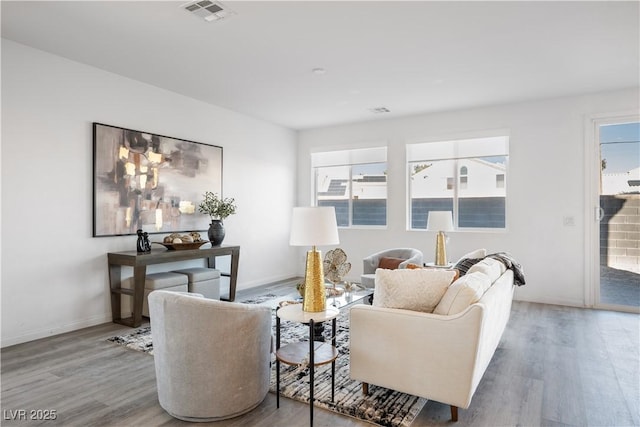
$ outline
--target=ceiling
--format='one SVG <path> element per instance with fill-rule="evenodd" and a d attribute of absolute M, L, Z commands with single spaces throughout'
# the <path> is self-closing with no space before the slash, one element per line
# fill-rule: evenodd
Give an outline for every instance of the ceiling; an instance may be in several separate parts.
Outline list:
<path fill-rule="evenodd" d="M 180 8 L 187 2 L 159 1 L 1 1 L 2 34 L 4 38 L 241 113 L 298 130 L 345 123 L 633 87 L 639 86 L 640 64 L 639 2 L 542 2 L 320 1 L 227 1 L 222 4 L 236 13 L 227 19 L 208 22 Z M 384 106 L 391 112 L 375 113 L 370 110 Z M 324 75 L 311 72 L 316 68 L 324 68 Z"/>

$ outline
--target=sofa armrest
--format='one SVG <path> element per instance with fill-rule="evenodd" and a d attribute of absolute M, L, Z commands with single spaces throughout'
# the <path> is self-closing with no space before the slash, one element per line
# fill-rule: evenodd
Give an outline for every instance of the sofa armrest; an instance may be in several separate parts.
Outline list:
<path fill-rule="evenodd" d="M 486 308 L 480 304 L 474 304 L 464 311 L 452 316 L 444 316 L 427 313 L 362 305 L 354 306 L 350 312 L 350 375 L 354 379 L 423 397 L 467 409 L 477 385 L 474 381 L 480 333 Z"/>

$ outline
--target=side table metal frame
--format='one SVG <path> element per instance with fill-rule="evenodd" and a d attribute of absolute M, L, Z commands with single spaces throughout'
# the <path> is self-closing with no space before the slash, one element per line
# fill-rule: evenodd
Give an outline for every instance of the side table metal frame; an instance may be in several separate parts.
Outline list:
<path fill-rule="evenodd" d="M 310 390 L 309 395 L 310 417 L 310 426 L 313 426 L 314 399 L 314 379 L 316 362 L 315 357 L 315 344 L 319 342 L 314 340 L 314 327 L 317 323 L 311 317 L 308 322 L 309 328 L 309 382 Z M 280 308 L 276 308 L 276 400 L 277 408 L 280 408 L 280 367 L 281 359 L 277 352 L 281 347 L 281 336 L 280 332 L 281 320 L 278 314 Z M 334 355 L 331 359 L 332 371 L 331 379 L 332 383 L 332 390 L 331 401 L 334 402 L 335 396 L 335 362 L 337 358 L 336 340 L 337 322 L 337 316 L 332 317 L 332 334 L 331 345 Z M 329 360 L 324 361 L 318 361 L 318 365 L 327 364 Z M 282 360 L 282 363 L 293 364 L 286 361 Z M 328 344 L 320 343 L 321 346 Z M 326 312 L 319 312 L 324 314 Z"/>

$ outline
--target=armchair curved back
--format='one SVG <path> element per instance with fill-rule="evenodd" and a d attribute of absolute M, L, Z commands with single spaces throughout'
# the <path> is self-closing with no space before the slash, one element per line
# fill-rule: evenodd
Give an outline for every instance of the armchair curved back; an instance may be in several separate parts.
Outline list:
<path fill-rule="evenodd" d="M 269 390 L 272 331 L 271 327 L 272 317 L 270 308 L 254 305 L 225 302 L 165 291 L 153 291 L 148 296 L 159 403 L 171 416 L 188 421 L 213 421 L 238 416 L 251 410 L 261 403 Z"/>
<path fill-rule="evenodd" d="M 375 271 L 379 266 L 381 259 L 385 257 L 405 259 L 403 262 L 399 263 L 398 268 L 405 268 L 409 264 L 416 264 L 421 266 L 423 263 L 423 254 L 420 250 L 412 248 L 393 248 L 381 251 L 368 256 L 363 259 L 363 273 L 361 276 L 361 284 L 366 287 L 369 288 L 375 287 Z"/>
<path fill-rule="evenodd" d="M 423 261 L 423 254 L 420 250 L 412 248 L 393 248 L 391 249 L 387 249 L 373 254 L 363 259 L 363 274 L 373 274 L 379 265 L 380 259 L 384 257 L 399 258 L 405 259 L 406 260 L 399 264 L 398 268 L 405 268 L 407 264 L 411 263 L 413 264 L 422 265 Z"/>

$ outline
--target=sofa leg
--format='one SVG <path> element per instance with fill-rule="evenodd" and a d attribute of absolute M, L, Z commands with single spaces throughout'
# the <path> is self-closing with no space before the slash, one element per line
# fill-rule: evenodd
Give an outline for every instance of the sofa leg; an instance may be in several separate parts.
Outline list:
<path fill-rule="evenodd" d="M 362 391 L 365 396 L 369 394 L 369 384 L 364 382 L 362 384 Z"/>
<path fill-rule="evenodd" d="M 451 405 L 450 407 L 451 411 L 451 421 L 456 422 L 458 421 L 458 407 L 456 406 Z"/>

